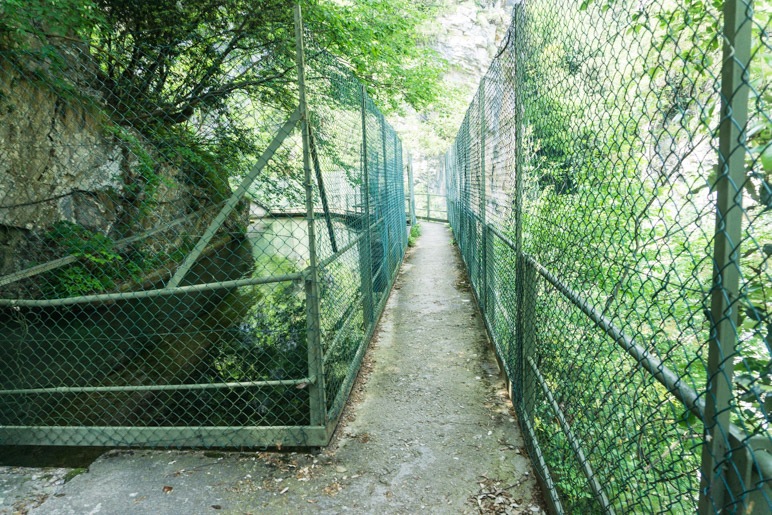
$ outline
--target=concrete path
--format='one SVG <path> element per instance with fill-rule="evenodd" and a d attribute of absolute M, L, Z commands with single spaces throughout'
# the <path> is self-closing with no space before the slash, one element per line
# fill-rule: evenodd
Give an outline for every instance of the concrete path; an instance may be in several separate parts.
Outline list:
<path fill-rule="evenodd" d="M 227 453 L 195 451 L 111 451 L 95 461 L 87 471 L 71 479 L 30 513 L 39 514 L 84 514 L 313 513 L 541 513 L 541 501 L 506 392 L 486 340 L 484 329 L 448 229 L 444 225 L 424 223 L 417 247 L 411 250 L 401 271 L 333 445 L 327 449 L 310 453 Z"/>

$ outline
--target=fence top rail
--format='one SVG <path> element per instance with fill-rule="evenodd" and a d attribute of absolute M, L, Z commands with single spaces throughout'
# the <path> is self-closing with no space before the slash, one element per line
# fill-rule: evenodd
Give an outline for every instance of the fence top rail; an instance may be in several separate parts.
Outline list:
<path fill-rule="evenodd" d="M 305 275 L 304 271 L 296 273 L 258 278 L 249 278 L 190 285 L 184 286 L 177 286 L 172 288 L 87 295 L 72 297 L 52 299 L 0 299 L 0 307 L 50 307 L 83 304 L 94 304 L 126 300 L 186 294 L 195 292 L 208 291 L 281 282 L 296 281 L 303 279 Z"/>

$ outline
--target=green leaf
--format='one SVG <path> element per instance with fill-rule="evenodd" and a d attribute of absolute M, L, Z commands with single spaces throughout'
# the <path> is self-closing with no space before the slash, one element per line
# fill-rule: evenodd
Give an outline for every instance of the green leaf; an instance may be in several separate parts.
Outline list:
<path fill-rule="evenodd" d="M 763 153 L 761 154 L 760 161 L 764 170 L 768 172 L 772 172 L 772 143 L 768 143 Z"/>

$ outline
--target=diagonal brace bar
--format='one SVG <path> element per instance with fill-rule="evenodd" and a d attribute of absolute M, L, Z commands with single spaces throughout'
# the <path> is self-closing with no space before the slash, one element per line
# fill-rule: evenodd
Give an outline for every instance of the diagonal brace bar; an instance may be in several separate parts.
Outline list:
<path fill-rule="evenodd" d="M 603 488 L 593 470 L 583 450 L 579 441 L 574 434 L 558 403 L 555 399 L 544 378 L 532 358 L 529 355 L 526 359 L 551 407 L 564 433 L 570 444 L 594 494 L 605 514 L 614 515 L 615 512 Z"/>
<path fill-rule="evenodd" d="M 309 124 L 308 132 L 309 148 L 311 154 L 312 160 L 320 195 L 327 228 L 333 254 L 337 253 L 338 249 L 332 222 L 327 194 L 323 179 L 320 162 L 313 133 Z"/>
<path fill-rule="evenodd" d="M 167 284 L 166 289 L 176 288 L 184 278 L 219 229 L 244 196 L 251 185 L 276 152 L 286 138 L 296 127 L 301 117 L 299 106 L 293 112 L 278 132 L 247 175 L 222 208 L 218 214 L 212 221 L 193 249 L 188 255 Z"/>

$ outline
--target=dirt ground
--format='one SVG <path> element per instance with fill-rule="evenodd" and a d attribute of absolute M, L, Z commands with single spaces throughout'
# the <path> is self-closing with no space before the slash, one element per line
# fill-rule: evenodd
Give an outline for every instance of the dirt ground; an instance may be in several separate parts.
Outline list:
<path fill-rule="evenodd" d="M 9 481 L 11 467 L 0 467 L 0 513 L 68 514 L 227 513 L 543 513 L 541 498 L 504 385 L 486 340 L 484 327 L 468 285 L 460 258 L 451 242 L 449 230 L 444 225 L 424 223 L 417 247 L 410 251 L 403 266 L 334 441 L 327 449 L 311 452 L 258 452 L 226 453 L 203 451 L 110 451 L 91 464 L 87 471 L 67 478 L 60 468 L 54 477 L 39 469 L 25 469 L 28 475 L 47 476 L 47 488 L 31 488 L 41 481 Z"/>

